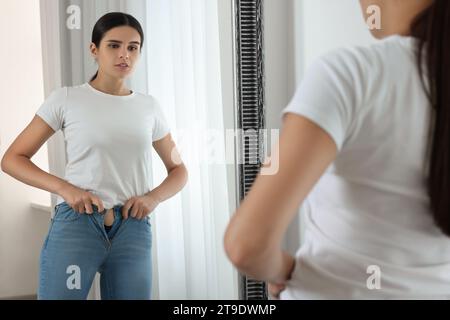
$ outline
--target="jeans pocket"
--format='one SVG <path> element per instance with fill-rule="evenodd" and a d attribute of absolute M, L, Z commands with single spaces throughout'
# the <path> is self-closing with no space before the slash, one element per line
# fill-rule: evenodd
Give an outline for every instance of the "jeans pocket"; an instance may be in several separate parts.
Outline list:
<path fill-rule="evenodd" d="M 56 205 L 55 208 L 55 213 L 53 218 L 53 222 L 72 222 L 77 220 L 81 218 L 81 214 L 78 213 L 65 202 Z"/>

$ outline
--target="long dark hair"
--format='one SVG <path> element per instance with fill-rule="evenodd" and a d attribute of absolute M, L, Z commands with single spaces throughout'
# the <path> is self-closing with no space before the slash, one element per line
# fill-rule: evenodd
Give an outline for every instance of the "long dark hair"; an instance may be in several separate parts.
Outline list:
<path fill-rule="evenodd" d="M 411 35 L 418 39 L 417 62 L 422 82 L 432 104 L 432 114 L 430 126 L 430 140 L 427 158 L 429 162 L 427 182 L 427 188 L 430 199 L 430 204 L 434 219 L 438 226 L 446 235 L 450 236 L 450 86 L 450 0 L 434 0 L 431 6 L 426 9 L 416 17 L 411 26 Z"/>
<path fill-rule="evenodd" d="M 141 24 L 132 16 L 128 14 L 120 12 L 112 12 L 106 14 L 99 19 L 96 23 L 93 29 L 92 36 L 92 41 L 99 49 L 101 41 L 107 32 L 112 29 L 116 27 L 125 26 L 129 26 L 135 29 L 140 35 L 141 39 L 140 49 L 141 51 L 144 43 L 144 33 Z M 98 70 L 95 75 L 91 79 L 92 82 L 98 76 Z"/>

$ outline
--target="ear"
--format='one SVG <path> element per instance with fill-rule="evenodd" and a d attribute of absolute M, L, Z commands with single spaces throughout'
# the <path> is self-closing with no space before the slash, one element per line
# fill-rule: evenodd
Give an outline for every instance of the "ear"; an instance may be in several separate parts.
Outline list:
<path fill-rule="evenodd" d="M 95 59 L 97 58 L 98 50 L 95 44 L 93 42 L 92 44 L 91 42 L 90 47 L 91 56 Z"/>

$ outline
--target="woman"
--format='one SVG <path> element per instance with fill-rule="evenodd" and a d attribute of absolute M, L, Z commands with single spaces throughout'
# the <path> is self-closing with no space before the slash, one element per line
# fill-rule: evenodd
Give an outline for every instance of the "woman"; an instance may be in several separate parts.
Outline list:
<path fill-rule="evenodd" d="M 239 270 L 253 278 L 269 282 L 269 294 L 280 299 L 383 299 L 450 298 L 450 205 L 448 194 L 450 186 L 450 159 L 448 155 L 450 139 L 450 91 L 447 87 L 450 82 L 450 2 L 446 0 L 360 0 L 363 12 L 371 5 L 378 5 L 381 10 L 382 29 L 373 31 L 374 36 L 382 40 L 369 47 L 336 50 L 317 60 L 310 68 L 292 100 L 283 112 L 283 127 L 279 143 L 274 149 L 272 158 L 279 158 L 279 171 L 273 175 L 259 175 L 249 193 L 231 220 L 224 238 L 226 253 Z M 281 249 L 282 237 L 304 199 L 305 240 L 294 258 Z"/>
<path fill-rule="evenodd" d="M 91 53 L 98 63 L 98 71 L 89 83 L 55 90 L 37 111 L 35 117 L 9 148 L 2 159 L 2 170 L 26 184 L 57 194 L 58 198 L 50 228 L 41 252 L 38 299 L 86 299 L 96 272 L 100 272 L 101 293 L 102 299 L 151 299 L 151 228 L 149 214 L 162 202 L 179 192 L 187 181 L 187 171 L 178 154 L 167 124 L 159 105 L 152 96 L 134 92 L 125 87 L 125 79 L 130 76 L 140 56 L 144 40 L 144 35 L 140 24 L 134 17 L 124 13 L 109 13 L 99 19 L 94 28 L 92 36 Z M 30 160 L 42 145 L 58 130 L 62 130 L 65 138 L 67 164 L 64 180 L 38 169 Z M 168 176 L 158 187 L 152 189 L 151 162 L 153 145 L 167 168 Z"/>

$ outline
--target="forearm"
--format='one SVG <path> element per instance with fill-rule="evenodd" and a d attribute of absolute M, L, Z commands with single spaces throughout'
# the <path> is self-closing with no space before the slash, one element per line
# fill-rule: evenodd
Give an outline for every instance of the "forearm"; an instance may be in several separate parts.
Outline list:
<path fill-rule="evenodd" d="M 250 215 L 244 215 L 238 211 L 232 218 L 224 235 L 224 241 L 225 251 L 233 264 L 243 273 L 258 280 L 280 283 L 285 282 L 290 274 L 290 270 L 293 266 L 293 258 L 282 250 L 282 242 L 270 232 L 271 226 L 267 224 L 264 220 L 257 222 L 251 219 Z"/>
<path fill-rule="evenodd" d="M 59 194 L 59 192 L 63 186 L 68 183 L 66 181 L 48 173 L 42 170 L 38 167 L 28 158 L 24 156 L 10 156 L 4 160 L 3 169 L 4 172 L 18 180 L 26 184 L 55 194 Z"/>
<path fill-rule="evenodd" d="M 164 181 L 157 187 L 152 190 L 148 193 L 157 198 L 160 203 L 170 198 L 179 192 L 185 185 L 187 181 L 188 176 L 187 171 L 184 165 L 182 165 L 170 171 L 168 175 Z"/>
<path fill-rule="evenodd" d="M 295 265 L 295 261 L 293 257 L 287 253 L 281 250 L 275 250 L 271 252 L 269 251 L 262 255 L 258 256 L 249 256 L 245 263 L 236 267 L 244 274 L 257 280 L 280 284 L 285 283 L 289 278 Z"/>

